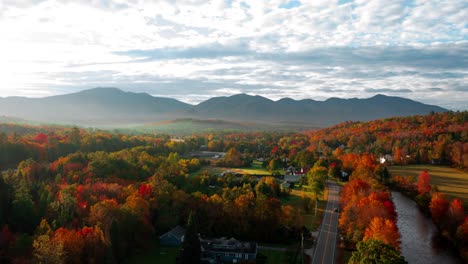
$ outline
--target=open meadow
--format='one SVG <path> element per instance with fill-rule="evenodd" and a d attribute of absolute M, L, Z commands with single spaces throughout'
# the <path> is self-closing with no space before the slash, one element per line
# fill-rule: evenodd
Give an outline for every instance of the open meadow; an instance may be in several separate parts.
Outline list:
<path fill-rule="evenodd" d="M 431 178 L 431 184 L 437 186 L 440 191 L 446 193 L 447 197 L 451 199 L 458 198 L 463 201 L 466 210 L 468 206 L 468 173 L 452 168 L 443 166 L 425 165 L 409 165 L 405 166 L 392 166 L 388 168 L 392 176 L 398 175 L 403 176 L 413 176 L 416 180 L 418 176 L 423 170 L 427 170 Z"/>

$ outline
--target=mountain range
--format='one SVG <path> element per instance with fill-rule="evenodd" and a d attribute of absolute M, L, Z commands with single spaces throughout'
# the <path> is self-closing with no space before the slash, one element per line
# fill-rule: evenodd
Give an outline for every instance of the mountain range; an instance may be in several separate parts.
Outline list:
<path fill-rule="evenodd" d="M 346 121 L 364 121 L 388 117 L 427 114 L 431 112 L 442 112 L 448 110 L 438 106 L 425 104 L 404 98 L 378 95 L 365 99 L 349 99 L 331 98 L 324 101 L 316 101 L 311 99 L 297 100 L 286 98 L 274 101 L 264 97 L 239 94 L 227 97 L 214 97 L 196 105 L 189 104 L 170 98 L 154 97 L 146 93 L 125 92 L 116 88 L 95 88 L 74 93 L 40 98 L 12 97 L 0 98 L 0 115 L 38 122 L 104 127 L 108 126 L 119 127 L 125 127 L 167 120 L 186 118 L 205 120 L 213 119 L 240 122 L 253 122 L 273 124 L 289 124 L 293 126 L 306 124 L 311 127 L 323 127 Z"/>

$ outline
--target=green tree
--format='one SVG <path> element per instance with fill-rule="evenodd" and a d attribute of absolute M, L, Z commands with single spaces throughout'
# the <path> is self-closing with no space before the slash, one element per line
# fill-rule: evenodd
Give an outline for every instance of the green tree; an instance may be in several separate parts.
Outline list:
<path fill-rule="evenodd" d="M 273 172 L 279 170 L 283 166 L 283 162 L 279 158 L 275 158 L 273 159 L 269 162 L 268 167 L 267 167 L 270 172 Z"/>
<path fill-rule="evenodd" d="M 191 212 L 188 219 L 186 230 L 180 256 L 180 264 L 195 264 L 200 263 L 201 251 L 201 247 L 199 238 L 198 233 L 198 227 L 195 214 Z"/>
<path fill-rule="evenodd" d="M 56 216 L 56 221 L 59 226 L 65 226 L 69 224 L 73 219 L 75 217 L 76 199 L 73 195 L 74 188 L 70 187 L 66 187 L 59 192 L 55 201 L 51 203 L 50 208 L 55 212 Z"/>
<path fill-rule="evenodd" d="M 327 168 L 316 163 L 312 169 L 308 172 L 306 178 L 307 176 L 308 183 L 309 185 L 316 194 L 319 193 L 324 190 L 325 186 L 325 180 L 328 172 Z"/>
<path fill-rule="evenodd" d="M 371 240 L 359 242 L 357 245 L 357 251 L 353 252 L 352 256 L 348 263 L 351 264 L 378 264 L 402 264 L 407 263 L 404 258 L 397 249 L 390 245 L 384 243 L 378 240 L 369 239 Z"/>
<path fill-rule="evenodd" d="M 2 175 L 0 173 L 0 226 L 2 226 L 6 223 L 7 217 L 9 213 L 9 208 L 11 196 L 10 192 L 9 187 L 5 182 L 3 179 Z"/>
<path fill-rule="evenodd" d="M 80 146 L 82 137 L 81 139 L 80 131 L 77 127 L 73 127 L 71 131 L 70 131 L 68 136 L 69 142 L 75 146 L 76 147 Z"/>
<path fill-rule="evenodd" d="M 25 180 L 23 178 L 20 182 L 15 193 L 15 197 L 12 203 L 12 212 L 11 219 L 15 226 L 17 230 L 20 230 L 24 232 L 31 233 L 34 229 L 37 224 L 36 217 L 36 213 L 34 209 L 34 205 L 30 191 Z"/>

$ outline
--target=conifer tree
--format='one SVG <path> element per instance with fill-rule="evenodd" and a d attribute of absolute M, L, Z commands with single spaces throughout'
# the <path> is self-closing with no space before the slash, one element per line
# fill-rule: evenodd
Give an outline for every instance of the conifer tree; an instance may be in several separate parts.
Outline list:
<path fill-rule="evenodd" d="M 180 255 L 180 264 L 196 264 L 200 263 L 201 252 L 201 248 L 200 241 L 198 233 L 198 225 L 196 219 L 196 215 L 192 212 L 191 212 L 188 219 L 186 230 L 182 247 Z"/>

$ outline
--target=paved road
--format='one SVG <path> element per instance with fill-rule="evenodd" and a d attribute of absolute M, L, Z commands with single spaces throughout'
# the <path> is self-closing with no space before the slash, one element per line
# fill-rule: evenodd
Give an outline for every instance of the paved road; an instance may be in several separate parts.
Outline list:
<path fill-rule="evenodd" d="M 338 212 L 334 212 L 334 208 L 338 208 L 339 186 L 334 182 L 328 181 L 328 200 L 325 211 L 315 249 L 314 255 L 312 259 L 313 264 L 323 263 L 327 264 L 336 263 L 336 256 L 337 236 L 338 238 L 337 230 L 339 214 Z"/>

